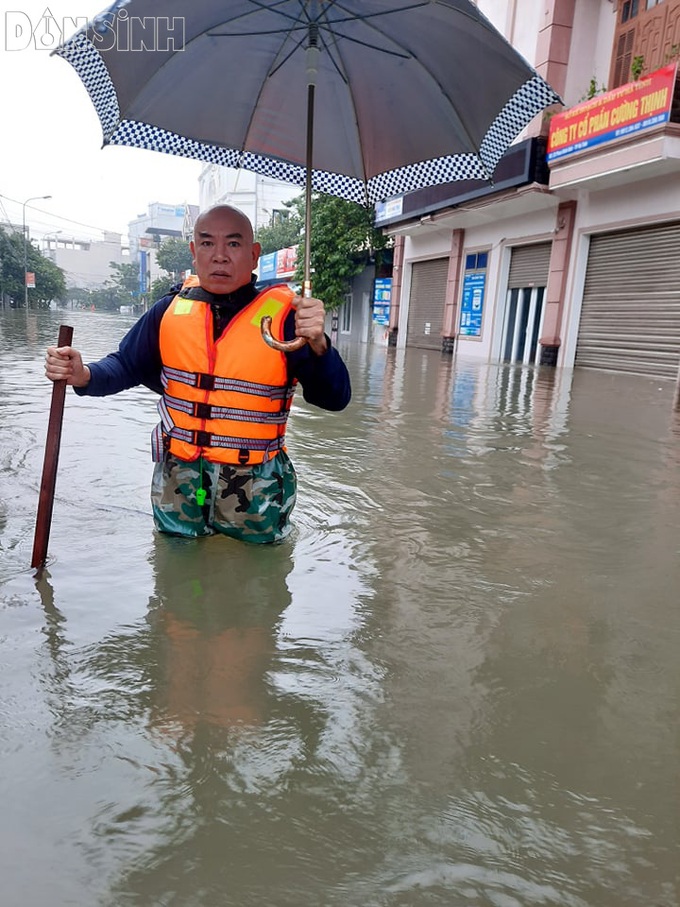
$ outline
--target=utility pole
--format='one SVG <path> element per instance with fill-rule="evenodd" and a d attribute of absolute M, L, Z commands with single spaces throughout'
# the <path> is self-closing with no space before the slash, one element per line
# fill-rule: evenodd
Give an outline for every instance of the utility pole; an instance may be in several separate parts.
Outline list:
<path fill-rule="evenodd" d="M 25 308 L 28 309 L 28 296 L 27 273 L 27 239 L 26 216 L 26 207 L 28 203 L 33 200 L 42 200 L 52 198 L 51 194 L 46 196 L 30 197 L 23 202 L 23 214 L 22 219 L 23 233 L 24 281 L 24 298 Z"/>

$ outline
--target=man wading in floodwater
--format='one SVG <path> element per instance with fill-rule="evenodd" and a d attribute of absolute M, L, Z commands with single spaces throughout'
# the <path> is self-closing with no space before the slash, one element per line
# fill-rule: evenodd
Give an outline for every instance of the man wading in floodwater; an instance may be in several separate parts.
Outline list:
<path fill-rule="evenodd" d="M 260 252 L 248 218 L 236 208 L 220 205 L 199 214 L 190 246 L 196 274 L 153 305 L 124 336 L 117 351 L 98 361 L 84 366 L 81 354 L 73 347 L 47 348 L 45 373 L 51 381 L 64 380 L 80 395 L 105 396 L 142 384 L 160 394 L 159 408 L 161 420 L 152 437 L 154 468 L 151 497 L 155 526 L 162 532 L 188 537 L 206 536 L 218 532 L 247 542 L 264 543 L 281 541 L 290 531 L 290 516 L 296 500 L 296 475 L 285 448 L 286 421 L 297 382 L 301 384 L 305 401 L 327 410 L 340 411 L 348 405 L 352 391 L 346 366 L 324 331 L 325 308 L 319 299 L 297 297 L 285 286 L 274 287 L 257 294 L 254 271 Z M 259 329 L 262 316 L 272 316 L 272 334 L 290 341 L 297 335 L 308 342 L 295 352 L 281 352 L 265 345 Z"/>

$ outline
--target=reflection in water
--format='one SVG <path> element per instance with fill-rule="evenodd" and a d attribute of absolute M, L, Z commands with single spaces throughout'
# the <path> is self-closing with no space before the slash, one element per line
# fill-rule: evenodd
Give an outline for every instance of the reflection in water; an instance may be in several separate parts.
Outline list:
<path fill-rule="evenodd" d="M 263 549 L 213 537 L 193 543 L 155 535 L 148 510 L 148 432 L 155 421 L 154 399 L 142 391 L 99 402 L 68 399 L 49 568 L 36 583 L 28 569 L 48 395 L 42 377 L 42 347 L 56 335 L 56 314 L 39 313 L 30 327 L 13 312 L 0 315 L 0 359 L 22 367 L 0 368 L 0 645 L 6 670 L 0 700 L 0 754 L 3 758 L 0 866 L 4 904 L 137 905 L 373 907 L 564 905 L 568 907 L 679 907 L 678 762 L 680 526 L 680 435 L 671 386 L 629 376 L 485 365 L 424 351 L 361 347 L 345 350 L 352 372 L 355 402 L 336 419 L 295 400 L 290 443 L 301 481 L 293 536 L 282 545 Z M 113 346 L 126 326 L 116 317 L 70 313 L 84 348 Z"/>
<path fill-rule="evenodd" d="M 171 733 L 174 723 L 193 731 L 203 723 L 228 728 L 238 723 L 259 724 L 264 718 L 262 678 L 273 655 L 275 626 L 290 599 L 285 580 L 293 565 L 285 548 L 261 551 L 247 546 L 231 551 L 231 558 L 225 557 L 224 544 L 200 545 L 159 537 L 154 549 L 154 571 L 157 589 L 150 620 L 160 638 L 159 678 L 157 683 L 161 696 L 153 709 L 150 723 Z"/>

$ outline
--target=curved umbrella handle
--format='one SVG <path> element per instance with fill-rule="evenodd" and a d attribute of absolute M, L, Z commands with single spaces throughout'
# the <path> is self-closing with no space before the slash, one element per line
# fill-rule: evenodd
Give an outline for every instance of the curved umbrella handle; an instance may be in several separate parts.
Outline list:
<path fill-rule="evenodd" d="M 272 319 L 271 316 L 263 316 L 260 323 L 261 334 L 266 344 L 273 349 L 283 352 L 292 352 L 302 348 L 307 341 L 305 337 L 297 337 L 293 340 L 289 341 L 281 341 L 274 338 L 271 332 Z"/>

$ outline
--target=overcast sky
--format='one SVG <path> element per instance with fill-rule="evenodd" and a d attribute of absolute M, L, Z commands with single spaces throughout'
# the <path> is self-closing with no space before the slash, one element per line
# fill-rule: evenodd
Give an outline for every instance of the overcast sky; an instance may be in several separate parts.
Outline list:
<path fill-rule="evenodd" d="M 17 21 L 40 30 L 46 5 L 59 25 L 66 19 L 89 18 L 109 6 L 106 0 L 6 0 L 0 18 L 0 223 L 22 223 L 23 202 L 32 196 L 52 195 L 50 200 L 30 202 L 26 208 L 26 220 L 33 238 L 59 230 L 66 236 L 99 239 L 101 229 L 127 233 L 128 222 L 147 210 L 148 204 L 156 201 L 169 204 L 198 203 L 198 176 L 202 166 L 197 162 L 144 150 L 102 146 L 101 128 L 88 94 L 70 64 L 31 43 L 27 49 L 11 49 L 21 44 L 15 29 Z"/>

